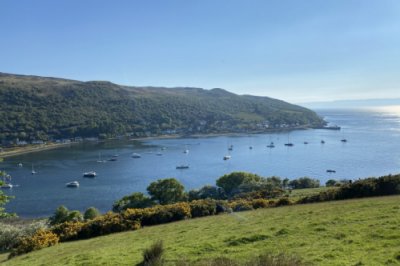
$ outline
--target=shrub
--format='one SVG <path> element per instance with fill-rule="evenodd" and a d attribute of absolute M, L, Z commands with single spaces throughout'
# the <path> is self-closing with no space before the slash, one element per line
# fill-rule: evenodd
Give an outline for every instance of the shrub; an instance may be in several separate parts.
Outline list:
<path fill-rule="evenodd" d="M 25 224 L 18 224 L 18 221 L 11 221 L 14 223 L 10 224 L 4 223 L 0 223 L 0 251 L 4 251 L 9 250 L 16 246 L 23 237 L 28 237 L 34 235 L 37 230 L 42 229 L 46 229 L 46 221 L 44 220 L 29 222 L 29 224 L 23 223 Z"/>
<path fill-rule="evenodd" d="M 120 212 L 129 208 L 146 208 L 151 207 L 155 205 L 155 202 L 148 197 L 142 193 L 138 192 L 136 192 L 128 196 L 126 196 L 119 200 L 114 203 L 112 209 L 115 212 Z"/>
<path fill-rule="evenodd" d="M 29 237 L 25 237 L 21 239 L 21 240 L 15 249 L 10 253 L 9 257 L 11 258 L 18 255 L 30 252 L 36 250 L 55 245 L 59 242 L 59 237 L 54 233 L 50 231 L 39 229 L 33 236 Z"/>
<path fill-rule="evenodd" d="M 217 214 L 217 205 L 216 201 L 210 200 L 197 200 L 189 203 L 190 208 L 191 212 L 191 216 L 192 218 L 199 217 L 208 216 Z"/>
<path fill-rule="evenodd" d="M 91 207 L 87 209 L 84 214 L 84 219 L 87 220 L 91 220 L 99 216 L 100 216 L 100 212 L 95 208 L 93 207 Z"/>
<path fill-rule="evenodd" d="M 74 240 L 78 239 L 78 236 L 81 231 L 84 224 L 84 223 L 77 221 L 79 222 L 65 222 L 61 224 L 58 224 L 51 228 L 51 231 L 56 234 L 57 234 L 60 239 L 61 242 L 67 241 Z"/>
<path fill-rule="evenodd" d="M 251 202 L 244 200 L 240 200 L 238 201 L 233 201 L 229 204 L 233 211 L 236 212 L 244 211 L 253 210 L 253 206 L 252 206 Z"/>
<path fill-rule="evenodd" d="M 191 217 L 191 210 L 189 204 L 185 202 L 173 204 L 167 205 L 159 205 L 151 208 L 139 209 L 128 209 L 122 213 L 122 218 L 132 221 L 140 221 L 142 226 L 147 225 L 153 225 L 166 223 L 181 220 L 186 219 Z"/>
<path fill-rule="evenodd" d="M 269 201 L 265 199 L 255 199 L 251 201 L 251 203 L 254 209 L 262 208 L 266 208 L 269 207 Z"/>
<path fill-rule="evenodd" d="M 131 230 L 136 230 L 140 228 L 140 222 L 133 220 L 134 221 L 125 219 L 121 214 L 117 214 L 110 212 L 105 214 L 87 222 L 83 224 L 81 228 L 78 233 L 78 239 L 83 239 L 88 238 L 105 235 L 113 233 L 126 231 Z"/>
<path fill-rule="evenodd" d="M 146 266 L 159 266 L 163 265 L 163 258 L 164 250 L 163 243 L 162 241 L 158 241 L 148 248 L 143 251 L 143 262 L 139 265 Z"/>
<path fill-rule="evenodd" d="M 279 199 L 275 202 L 274 206 L 276 207 L 290 205 L 293 203 L 288 199 L 290 198 L 284 197 Z"/>
<path fill-rule="evenodd" d="M 298 203 L 305 203 L 325 201 L 367 197 L 400 194 L 400 175 L 389 175 L 376 178 L 369 178 L 348 183 L 341 186 L 338 188 L 318 193 L 320 194 L 305 197 L 299 200 Z"/>

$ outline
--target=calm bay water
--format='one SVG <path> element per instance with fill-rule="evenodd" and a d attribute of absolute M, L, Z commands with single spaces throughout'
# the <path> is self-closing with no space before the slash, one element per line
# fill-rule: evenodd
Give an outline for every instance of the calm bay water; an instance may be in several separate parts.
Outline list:
<path fill-rule="evenodd" d="M 306 176 L 320 179 L 322 184 L 328 179 L 333 178 L 337 179 L 344 178 L 354 179 L 400 172 L 400 111 L 395 108 L 383 108 L 378 110 L 361 111 L 327 110 L 318 112 L 328 121 L 342 127 L 342 131 L 326 130 L 302 130 L 278 133 L 236 136 L 152 140 L 140 142 L 136 141 L 118 141 L 103 143 L 84 143 L 58 149 L 23 155 L 6 159 L 0 166 L 12 176 L 12 183 L 19 186 L 5 192 L 16 197 L 7 206 L 8 211 L 15 212 L 22 217 L 38 217 L 51 215 L 59 205 L 65 205 L 70 209 L 84 210 L 92 205 L 104 212 L 110 210 L 113 202 L 123 196 L 136 191 L 144 192 L 149 183 L 160 178 L 174 177 L 181 181 L 187 189 L 198 188 L 206 184 L 215 184 L 215 180 L 222 175 L 234 171 L 246 171 L 265 176 L 279 176 L 291 179 Z M 115 154 L 119 155 L 117 161 L 101 163 L 97 162 L 99 155 L 106 160 Z M 93 170 L 99 174 L 96 178 L 83 178 L 81 173 Z M 75 180 L 79 181 L 81 187 L 74 189 L 65 187 L 65 183 Z M 228 155 L 229 145 L 234 145 L 230 160 L 224 161 L 223 156 Z M 191 168 L 177 171 L 176 165 L 188 164 Z M 143 158 L 135 159 L 131 157 L 132 153 L 140 153 Z M 290 148 L 283 145 L 289 140 L 296 145 Z M 272 140 L 275 144 L 276 148 L 270 149 L 266 147 Z M 335 174 L 326 173 L 327 168 L 336 170 Z M 32 163 L 38 174 L 31 175 Z M 341 143 L 341 138 L 346 138 L 349 142 Z M 182 153 L 186 149 L 190 150 L 188 154 Z M 21 161 L 24 167 L 17 167 Z M 156 154 L 161 151 L 162 157 Z M 326 144 L 320 144 L 323 139 Z M 310 144 L 304 145 L 304 140 Z"/>

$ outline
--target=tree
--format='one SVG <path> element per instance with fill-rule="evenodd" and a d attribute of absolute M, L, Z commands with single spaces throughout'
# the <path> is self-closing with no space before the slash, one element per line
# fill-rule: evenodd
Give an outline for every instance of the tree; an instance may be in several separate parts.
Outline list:
<path fill-rule="evenodd" d="M 220 177 L 216 182 L 217 186 L 223 188 L 226 193 L 232 195 L 239 187 L 241 185 L 246 183 L 257 182 L 261 181 L 261 177 L 255 174 L 248 173 L 244 172 L 233 172 Z"/>
<path fill-rule="evenodd" d="M 113 211 L 115 212 L 119 212 L 128 208 L 145 208 L 153 206 L 155 203 L 152 199 L 140 192 L 136 192 L 128 196 L 126 196 L 121 199 L 117 201 L 113 204 Z"/>
<path fill-rule="evenodd" d="M 49 218 L 49 221 L 51 225 L 53 225 L 61 223 L 66 222 L 68 218 L 69 211 L 64 205 L 60 205 L 55 211 L 54 215 Z"/>
<path fill-rule="evenodd" d="M 160 179 L 156 181 L 151 183 L 147 188 L 149 195 L 151 195 L 152 199 L 157 201 L 161 204 L 170 204 L 186 200 L 186 196 L 184 192 L 184 187 L 179 181 L 174 178 L 168 178 L 166 179 Z"/>
<path fill-rule="evenodd" d="M 71 222 L 72 220 L 72 222 L 83 221 L 83 216 L 80 211 L 76 210 L 74 210 L 69 212 L 67 217 L 67 221 Z"/>
<path fill-rule="evenodd" d="M 190 201 L 194 200 L 211 198 L 212 199 L 223 199 L 226 197 L 223 192 L 221 188 L 216 187 L 216 186 L 207 185 L 197 190 L 193 190 L 189 191 L 188 195 Z"/>
<path fill-rule="evenodd" d="M 100 214 L 100 212 L 95 207 L 91 207 L 87 209 L 84 214 L 84 219 L 87 220 L 91 220 L 99 216 Z"/>
<path fill-rule="evenodd" d="M 320 181 L 316 179 L 314 179 L 307 177 L 303 177 L 296 179 L 292 180 L 289 182 L 289 186 L 294 189 L 311 188 L 316 188 L 320 186 Z"/>
<path fill-rule="evenodd" d="M 338 185 L 338 181 L 337 181 L 333 179 L 328 179 L 330 180 L 326 181 L 326 184 L 325 182 L 326 187 L 331 187 L 336 185 L 337 183 Z"/>
<path fill-rule="evenodd" d="M 51 225 L 54 225 L 66 222 L 75 221 L 82 221 L 83 219 L 83 217 L 81 213 L 77 210 L 70 211 L 64 206 L 62 205 L 58 207 L 55 212 L 54 215 L 49 218 L 49 221 Z"/>
<path fill-rule="evenodd" d="M 289 181 L 288 177 L 287 179 L 286 177 L 284 180 L 283 178 L 282 185 L 284 189 L 288 187 Z"/>

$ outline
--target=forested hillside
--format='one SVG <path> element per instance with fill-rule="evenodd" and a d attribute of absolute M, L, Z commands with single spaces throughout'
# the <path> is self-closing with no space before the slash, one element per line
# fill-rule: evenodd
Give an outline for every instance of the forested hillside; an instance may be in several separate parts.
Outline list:
<path fill-rule="evenodd" d="M 324 123 L 314 112 L 305 108 L 267 97 L 260 97 L 244 95 L 240 96 L 221 89 L 206 90 L 198 88 L 174 88 L 134 87 L 122 86 L 103 81 L 95 81 L 83 82 L 63 79 L 32 76 L 15 75 L 0 73 L 0 140 L 30 140 L 37 139 L 42 140 L 77 137 L 100 137 L 104 138 L 129 133 L 134 136 L 144 136 L 166 134 L 222 133 L 229 132 L 250 132 L 266 130 L 273 128 L 307 127 L 320 126 Z"/>

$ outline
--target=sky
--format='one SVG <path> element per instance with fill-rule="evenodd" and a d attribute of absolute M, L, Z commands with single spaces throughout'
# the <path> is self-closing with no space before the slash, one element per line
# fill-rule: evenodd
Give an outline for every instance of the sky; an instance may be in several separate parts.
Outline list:
<path fill-rule="evenodd" d="M 83 0 L 0 0 L 0 72 L 69 78 L 79 80 L 106 80 L 119 84 L 138 86 L 185 86 L 206 88 L 223 88 L 238 94 L 248 94 L 273 97 L 296 103 L 350 99 L 389 98 L 400 98 L 400 1 L 396 0 L 223 0 L 121 0 L 115 1 Z"/>

